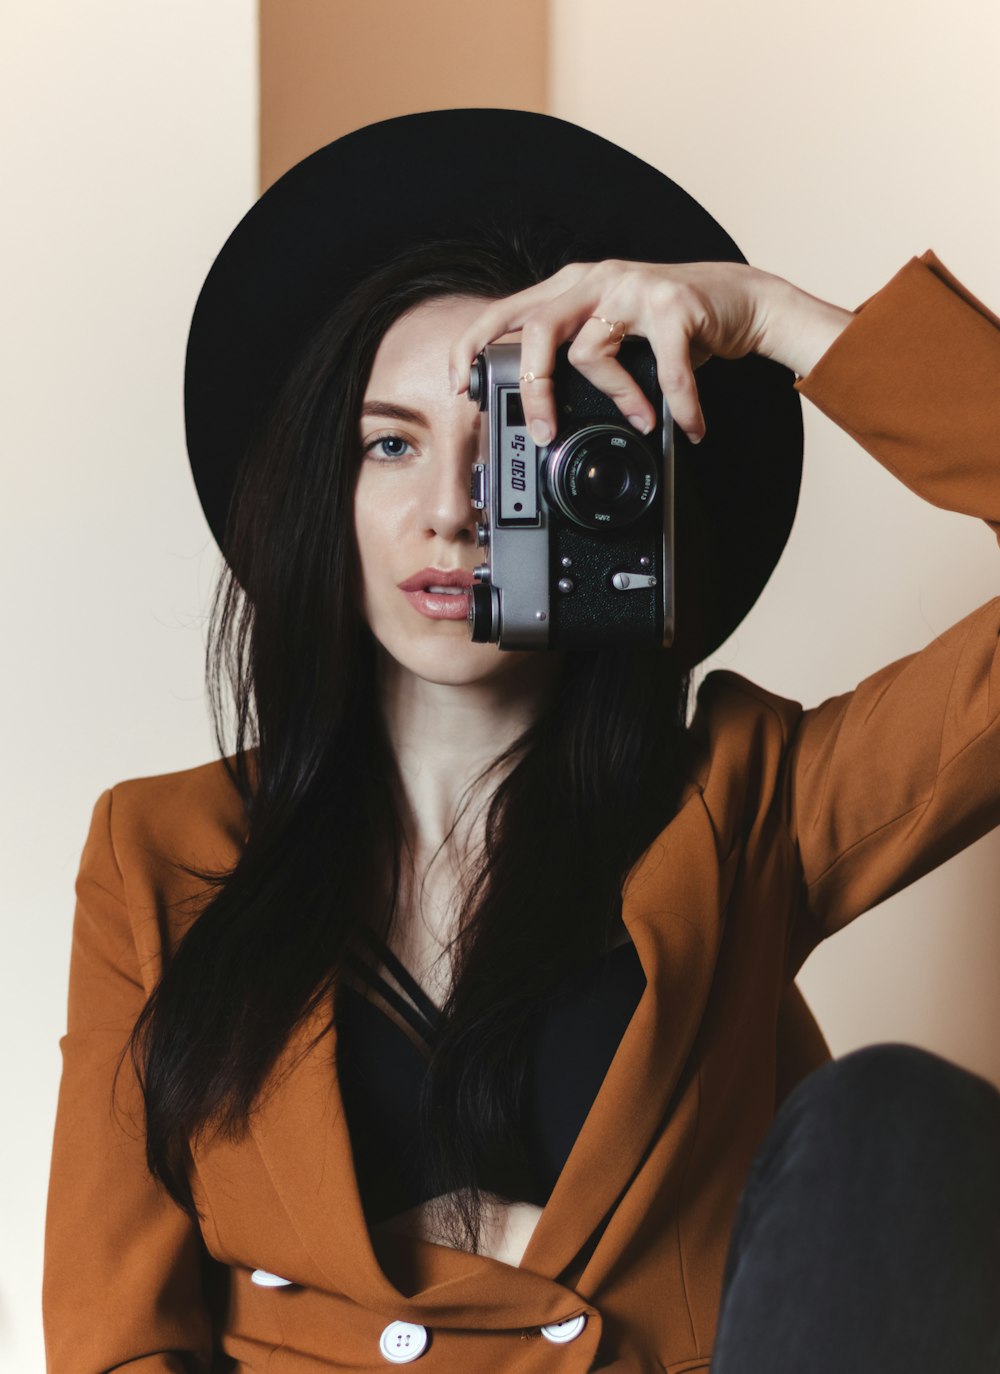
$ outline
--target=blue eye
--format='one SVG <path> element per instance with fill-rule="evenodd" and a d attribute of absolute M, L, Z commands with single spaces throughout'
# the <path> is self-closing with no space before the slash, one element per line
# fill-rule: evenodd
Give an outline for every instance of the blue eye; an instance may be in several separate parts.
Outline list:
<path fill-rule="evenodd" d="M 396 434 L 388 433 L 374 438 L 365 445 L 364 452 L 371 455 L 376 462 L 392 462 L 402 456 L 401 451 L 387 453 L 383 450 L 381 456 L 372 451 L 384 445 L 393 444 L 401 445 L 405 448 L 411 447 L 408 441 Z"/>

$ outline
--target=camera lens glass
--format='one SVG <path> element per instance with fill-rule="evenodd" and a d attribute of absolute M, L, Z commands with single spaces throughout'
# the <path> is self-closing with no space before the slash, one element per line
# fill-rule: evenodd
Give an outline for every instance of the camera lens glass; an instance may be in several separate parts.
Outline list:
<path fill-rule="evenodd" d="M 578 486 L 595 501 L 604 505 L 615 501 L 627 492 L 630 482 L 630 474 L 621 461 L 607 455 L 599 453 L 582 465 L 577 477 Z"/>
<path fill-rule="evenodd" d="M 646 446 L 626 429 L 613 425 L 600 424 L 587 427 L 570 436 L 564 443 L 550 453 L 543 470 L 547 497 L 570 521 L 588 528 L 615 528 L 635 521 L 648 509 L 657 489 L 657 470 L 654 456 Z"/>

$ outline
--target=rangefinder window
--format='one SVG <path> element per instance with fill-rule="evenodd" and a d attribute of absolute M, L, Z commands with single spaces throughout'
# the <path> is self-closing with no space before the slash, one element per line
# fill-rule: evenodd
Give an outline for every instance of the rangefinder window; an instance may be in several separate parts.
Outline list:
<path fill-rule="evenodd" d="M 535 447 L 528 434 L 518 389 L 512 388 L 501 392 L 503 403 L 498 409 L 503 418 L 497 444 L 499 503 L 497 525 L 536 526 L 540 519 L 537 485 L 538 474 Z"/>
<path fill-rule="evenodd" d="M 525 426 L 525 420 L 522 402 L 519 390 L 509 390 L 505 393 L 506 399 L 506 425 L 511 426 Z"/>

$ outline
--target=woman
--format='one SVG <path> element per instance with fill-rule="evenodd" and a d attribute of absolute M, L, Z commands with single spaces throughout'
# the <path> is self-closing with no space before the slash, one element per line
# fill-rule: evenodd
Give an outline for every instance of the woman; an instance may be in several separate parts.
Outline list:
<path fill-rule="evenodd" d="M 1000 536 L 998 320 L 928 251 L 853 314 L 747 265 L 719 225 L 666 177 L 594 135 L 543 115 L 443 110 L 369 126 L 317 152 L 270 189 L 232 234 L 198 299 L 186 363 L 188 446 L 203 506 L 229 562 L 214 607 L 211 679 L 222 762 L 110 787 L 97 801 L 78 879 L 69 1013 L 49 1197 L 44 1304 L 50 1370 L 374 1369 L 424 1358 L 441 1370 L 689 1370 L 995 1368 L 1000 1349 L 999 1093 L 981 1078 L 913 1046 L 876 1046 L 833 1062 L 793 980 L 814 945 L 1000 822 L 999 597 L 934 641 L 809 712 L 729 671 L 708 674 L 688 720 L 689 670 L 724 639 L 760 593 L 788 535 L 802 455 L 795 391 L 806 394 L 927 500 L 984 518 Z M 470 363 L 488 342 L 520 340 L 524 419 L 555 431 L 555 347 L 643 434 L 658 416 L 616 357 L 624 327 L 650 341 L 677 432 L 677 632 L 670 648 L 505 651 L 470 639 L 462 592 L 482 556 L 470 486 L 482 419 L 466 395 Z M 236 698 L 236 749 L 224 755 L 223 682 Z M 393 185 L 397 212 L 367 188 Z"/>

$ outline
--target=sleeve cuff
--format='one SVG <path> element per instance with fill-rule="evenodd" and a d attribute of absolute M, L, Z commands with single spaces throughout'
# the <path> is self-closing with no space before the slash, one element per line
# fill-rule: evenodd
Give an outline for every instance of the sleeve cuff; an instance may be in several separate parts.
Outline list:
<path fill-rule="evenodd" d="M 884 385 L 886 362 L 912 370 L 915 364 L 925 370 L 933 366 L 936 340 L 920 327 L 933 324 L 938 332 L 947 324 L 948 344 L 963 343 L 967 357 L 958 359 L 981 371 L 985 356 L 995 352 L 1000 338 L 1000 318 L 981 301 L 928 249 L 918 257 L 914 256 L 883 287 L 855 308 L 854 317 L 804 377 L 796 378 L 795 389 L 840 423 L 835 411 L 836 396 L 857 386 L 859 373 L 881 372 Z M 996 375 L 993 371 L 990 384 L 995 385 Z M 992 336 L 984 349 L 984 339 Z"/>
<path fill-rule="evenodd" d="M 945 268 L 931 249 L 905 264 L 886 285 L 859 306 L 854 316 L 806 376 L 793 383 L 795 388 L 917 494 L 943 508 L 980 516 L 1000 535 L 1000 468 L 997 463 L 997 436 L 1000 431 L 1000 319 Z"/>

